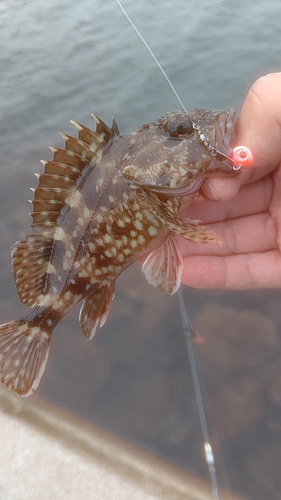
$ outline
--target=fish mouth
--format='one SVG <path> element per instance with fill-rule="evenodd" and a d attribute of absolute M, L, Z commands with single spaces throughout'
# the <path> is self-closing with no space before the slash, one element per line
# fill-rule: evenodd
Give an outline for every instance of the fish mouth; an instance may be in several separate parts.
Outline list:
<path fill-rule="evenodd" d="M 233 176 L 234 177 L 240 174 L 240 169 L 236 167 L 231 158 L 232 151 L 231 142 L 231 138 L 234 127 L 235 109 L 231 109 L 217 114 L 213 128 L 207 141 L 212 149 L 213 147 L 216 152 L 213 159 L 208 166 L 205 172 L 208 174 Z"/>

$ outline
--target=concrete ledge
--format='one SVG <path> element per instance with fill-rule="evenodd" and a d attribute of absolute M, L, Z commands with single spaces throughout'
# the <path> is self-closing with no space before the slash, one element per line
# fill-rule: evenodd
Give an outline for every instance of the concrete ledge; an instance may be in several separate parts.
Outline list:
<path fill-rule="evenodd" d="M 4 389 L 0 388 L 0 429 L 1 435 L 0 458 L 0 499 L 11 500 L 82 500 L 86 499 L 135 500 L 212 500 L 210 488 L 193 477 L 183 473 L 177 469 L 113 436 L 97 427 L 88 424 L 42 402 L 35 397 L 27 400 L 19 398 Z"/>

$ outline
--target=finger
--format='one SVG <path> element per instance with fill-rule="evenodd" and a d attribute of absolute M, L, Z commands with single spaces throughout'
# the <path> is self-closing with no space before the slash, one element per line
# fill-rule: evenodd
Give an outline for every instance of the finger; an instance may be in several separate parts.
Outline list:
<path fill-rule="evenodd" d="M 205 194 L 208 198 L 221 201 L 231 199 L 236 193 L 239 186 L 259 179 L 276 169 L 281 161 L 281 98 L 280 94 L 281 78 L 281 73 L 274 73 L 263 77 L 257 80 L 250 90 L 247 96 L 240 115 L 235 126 L 234 145 L 245 145 L 251 150 L 254 158 L 254 166 L 246 169 L 242 169 L 241 175 L 235 179 L 209 179 L 204 183 L 203 188 Z"/>
<path fill-rule="evenodd" d="M 216 235 L 220 237 L 222 241 L 222 245 L 212 244 L 201 244 L 189 242 L 179 237 L 178 244 L 183 257 L 187 257 L 193 255 L 223 256 L 235 254 L 257 252 L 273 250 L 277 248 L 277 235 L 275 223 L 269 213 L 265 213 L 240 219 L 234 219 L 223 224 L 219 223 L 207 226 L 213 230 Z"/>
<path fill-rule="evenodd" d="M 275 221 L 277 234 L 278 233 L 276 246 L 281 250 L 281 204 L 280 200 L 281 184 L 281 169 L 277 169 L 273 176 L 273 188 L 271 200 L 270 205 L 270 212 L 272 216 Z"/>
<path fill-rule="evenodd" d="M 208 224 L 212 222 L 221 221 L 228 219 L 236 218 L 267 211 L 271 200 L 273 188 L 273 184 L 271 176 L 267 176 L 264 180 L 252 184 L 241 187 L 237 195 L 232 200 L 221 203 L 207 200 L 199 199 L 193 201 L 191 205 L 183 215 L 189 218 L 201 220 L 204 224 Z"/>
<path fill-rule="evenodd" d="M 271 288 L 280 287 L 281 283 L 281 256 L 279 251 L 273 250 L 274 251 L 242 255 L 243 254 L 224 257 L 196 256 L 188 257 L 184 259 L 184 268 L 182 276 L 182 283 L 197 288 L 212 289 L 216 288 L 223 289 L 240 289 Z"/>
<path fill-rule="evenodd" d="M 256 180 L 260 169 L 266 169 L 267 173 L 269 168 L 274 169 L 280 164 L 281 158 L 280 141 L 281 143 L 281 99 L 280 95 L 281 77 L 281 73 L 273 73 L 265 76 L 257 80 L 251 88 L 248 94 L 235 127 L 235 132 L 237 137 L 237 141 L 250 148 L 254 157 L 255 168 L 249 170 L 249 176 L 251 180 Z"/>
<path fill-rule="evenodd" d="M 205 179 L 201 187 L 202 195 L 208 199 L 218 201 L 225 201 L 230 200 L 236 195 L 239 190 L 242 180 L 241 182 L 240 175 L 239 177 L 231 179 L 221 177 L 215 178 L 209 178 Z"/>
<path fill-rule="evenodd" d="M 208 228 L 212 229 L 216 235 L 220 237 L 222 241 L 222 245 L 214 244 L 202 244 L 187 242 L 183 238 L 179 238 L 178 243 L 180 249 L 183 257 L 194 255 L 198 255 L 223 256 L 235 254 L 270 251 L 277 248 L 277 236 L 276 225 L 269 212 L 264 213 L 237 219 L 233 219 L 225 222 L 208 225 Z"/>
<path fill-rule="evenodd" d="M 219 249 L 218 254 L 227 255 L 243 253 L 262 252 L 272 250 L 277 248 L 277 230 L 275 222 L 269 212 L 263 212 L 265 213 L 250 216 L 243 218 L 234 219 L 227 221 L 224 224 L 220 223 L 213 225 L 214 231 L 218 233 L 222 240 L 222 245 Z"/>

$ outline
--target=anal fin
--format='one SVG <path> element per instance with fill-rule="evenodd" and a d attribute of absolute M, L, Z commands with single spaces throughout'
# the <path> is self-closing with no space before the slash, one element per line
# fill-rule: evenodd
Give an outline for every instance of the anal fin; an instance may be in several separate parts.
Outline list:
<path fill-rule="evenodd" d="M 113 298 L 115 286 L 114 281 L 108 286 L 104 286 L 93 292 L 86 297 L 82 304 L 79 315 L 79 320 L 81 328 L 85 336 L 88 340 L 92 339 L 95 334 L 96 330 L 98 326 L 102 327 L 104 324 L 107 318 L 111 302 Z"/>
<path fill-rule="evenodd" d="M 177 291 L 180 285 L 183 266 L 182 257 L 172 234 L 165 241 L 162 246 L 152 251 L 148 256 L 142 266 L 142 269 L 149 284 L 157 288 L 166 295 L 172 295 Z"/>

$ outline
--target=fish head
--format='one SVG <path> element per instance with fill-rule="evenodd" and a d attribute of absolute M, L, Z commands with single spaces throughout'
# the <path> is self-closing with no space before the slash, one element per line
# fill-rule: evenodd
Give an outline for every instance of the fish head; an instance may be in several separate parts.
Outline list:
<path fill-rule="evenodd" d="M 223 161 L 224 155 L 229 157 L 232 151 L 230 143 L 234 124 L 235 110 L 220 111 L 216 112 L 198 109 L 193 113 L 188 113 L 182 109 L 168 113 L 154 123 L 143 126 L 133 134 L 131 153 L 126 157 L 127 163 L 123 169 L 123 175 L 139 187 L 150 187 L 153 191 L 165 194 L 173 194 L 179 196 L 184 196 L 198 191 L 205 177 L 225 175 L 231 177 L 239 175 L 239 170 L 234 169 L 231 162 Z M 217 151 L 222 154 L 216 156 Z"/>

